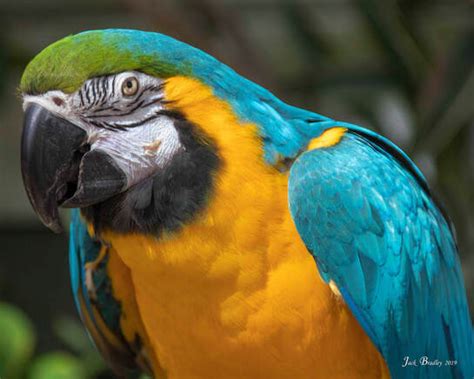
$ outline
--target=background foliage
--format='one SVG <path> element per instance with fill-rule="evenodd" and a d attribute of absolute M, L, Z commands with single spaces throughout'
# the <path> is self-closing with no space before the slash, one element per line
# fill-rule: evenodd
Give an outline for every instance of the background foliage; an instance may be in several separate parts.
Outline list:
<path fill-rule="evenodd" d="M 77 321 L 70 293 L 67 266 L 67 236 L 55 236 L 40 225 L 31 211 L 22 187 L 19 164 L 19 142 L 21 127 L 21 103 L 16 93 L 20 75 L 27 62 L 44 47 L 60 37 L 87 29 L 121 27 L 156 30 L 186 41 L 211 53 L 244 75 L 268 88 L 287 102 L 336 118 L 360 124 L 376 130 L 392 139 L 413 157 L 450 213 L 456 226 L 461 257 L 472 310 L 474 284 L 474 3 L 466 0 L 305 0 L 295 1 L 267 0 L 14 0 L 0 0 L 0 300 L 0 378 L 52 379 L 111 378 Z"/>

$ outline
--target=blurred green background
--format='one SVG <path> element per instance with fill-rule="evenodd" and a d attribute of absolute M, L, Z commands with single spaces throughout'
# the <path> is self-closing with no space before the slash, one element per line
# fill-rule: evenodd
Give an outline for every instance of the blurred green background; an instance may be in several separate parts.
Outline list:
<path fill-rule="evenodd" d="M 66 235 L 54 235 L 41 225 L 31 210 L 22 186 L 19 161 L 19 143 L 22 119 L 20 99 L 16 89 L 26 63 L 45 46 L 66 35 L 89 29 L 119 27 L 159 31 L 183 40 L 209 52 L 244 75 L 268 88 L 285 101 L 330 116 L 374 129 L 395 141 L 411 155 L 427 177 L 436 194 L 445 205 L 456 226 L 461 257 L 472 310 L 474 302 L 474 2 L 465 0 L 311 0 L 302 1 L 254 0 L 0 0 L 0 353 L 0 377 L 38 379 L 111 378 L 78 322 L 69 287 Z"/>

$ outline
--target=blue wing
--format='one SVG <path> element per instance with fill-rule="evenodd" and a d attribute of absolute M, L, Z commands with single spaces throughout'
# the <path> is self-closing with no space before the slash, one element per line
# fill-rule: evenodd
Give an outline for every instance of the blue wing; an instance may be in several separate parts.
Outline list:
<path fill-rule="evenodd" d="M 404 155 L 392 155 L 374 139 L 359 132 L 349 131 L 336 146 L 304 152 L 291 167 L 289 182 L 289 200 L 291 213 L 300 234 L 308 249 L 315 257 L 320 274 L 326 282 L 334 281 L 352 312 L 384 357 L 394 378 L 472 378 L 474 374 L 474 335 L 468 309 L 462 274 L 455 243 L 449 224 L 429 194 L 424 180 Z M 433 362 L 436 358 L 442 363 L 441 367 L 418 364 L 418 367 L 401 367 L 406 356 L 418 360 L 425 356 Z M 393 144 L 390 149 L 397 151 Z"/>
<path fill-rule="evenodd" d="M 71 284 L 76 305 L 85 326 L 98 349 L 117 375 L 122 378 L 134 378 L 140 375 L 136 361 L 136 354 L 123 336 L 120 327 L 120 304 L 114 299 L 106 268 L 106 247 L 90 236 L 86 226 L 80 218 L 79 210 L 75 209 L 72 213 L 70 228 L 70 240 L 69 253 Z"/>

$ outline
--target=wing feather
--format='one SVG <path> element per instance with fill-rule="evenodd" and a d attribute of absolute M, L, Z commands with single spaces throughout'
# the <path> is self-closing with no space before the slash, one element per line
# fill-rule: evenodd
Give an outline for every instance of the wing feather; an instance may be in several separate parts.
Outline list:
<path fill-rule="evenodd" d="M 391 151 L 398 151 L 395 146 L 385 150 L 386 140 L 381 146 L 375 138 L 366 138 L 358 131 L 348 132 L 337 145 L 327 148 L 311 150 L 301 155 L 291 168 L 289 183 L 289 200 L 291 213 L 300 234 L 308 249 L 314 255 L 320 274 L 326 282 L 333 280 L 353 313 L 386 360 L 393 377 L 472 378 L 474 374 L 474 338 L 455 241 L 449 224 L 432 198 L 421 174 L 411 162 L 404 165 L 402 161 L 408 159 L 404 154 L 392 155 Z M 418 367 L 401 367 L 406 356 L 418 360 L 424 356 L 441 362 L 441 366 L 422 365 L 418 361 Z M 446 364 L 447 359 L 457 361 L 453 366 Z"/>
<path fill-rule="evenodd" d="M 114 300 L 111 293 L 110 282 L 107 276 L 105 266 L 94 271 L 91 279 L 98 290 L 91 294 L 91 289 L 87 285 L 87 278 L 86 265 L 97 260 L 102 250 L 107 248 L 98 241 L 91 237 L 84 222 L 80 218 L 79 210 L 73 210 L 70 228 L 70 243 L 69 247 L 70 273 L 74 299 L 81 318 L 90 336 L 98 349 L 119 378 L 135 378 L 140 376 L 140 371 L 138 367 L 136 354 L 121 332 L 119 320 L 120 316 L 120 304 Z"/>

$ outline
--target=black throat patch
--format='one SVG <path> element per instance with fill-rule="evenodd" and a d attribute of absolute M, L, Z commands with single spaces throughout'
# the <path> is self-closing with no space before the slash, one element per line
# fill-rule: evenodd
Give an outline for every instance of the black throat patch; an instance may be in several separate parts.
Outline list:
<path fill-rule="evenodd" d="M 176 154 L 168 165 L 153 176 L 135 185 L 124 192 L 100 203 L 81 209 L 82 213 L 86 220 L 94 225 L 95 231 L 111 230 L 118 233 L 139 233 L 159 236 L 164 231 L 174 231 L 190 220 L 205 207 L 213 186 L 213 177 L 219 165 L 219 160 L 214 144 L 207 137 L 200 134 L 198 128 L 178 112 L 166 111 L 167 116 L 174 119 L 174 123 L 179 135 L 180 142 L 185 147 Z"/>

